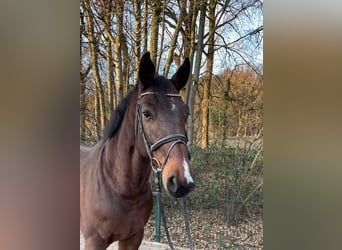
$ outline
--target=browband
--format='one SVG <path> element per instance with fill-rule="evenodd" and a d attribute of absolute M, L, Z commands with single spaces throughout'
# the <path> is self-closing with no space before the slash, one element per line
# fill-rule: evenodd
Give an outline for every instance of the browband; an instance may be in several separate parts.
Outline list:
<path fill-rule="evenodd" d="M 141 99 L 140 98 L 145 96 L 148 95 L 154 95 L 157 93 L 153 92 L 147 92 L 140 94 L 141 95 L 137 98 Z M 181 97 L 181 95 L 179 94 L 166 93 L 165 95 L 171 97 Z"/>

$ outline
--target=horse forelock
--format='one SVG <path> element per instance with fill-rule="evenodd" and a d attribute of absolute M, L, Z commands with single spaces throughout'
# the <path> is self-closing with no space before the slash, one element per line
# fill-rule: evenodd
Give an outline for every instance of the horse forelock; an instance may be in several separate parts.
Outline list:
<path fill-rule="evenodd" d="M 154 79 L 154 84 L 152 85 L 152 89 L 155 93 L 159 93 L 163 94 L 168 93 L 177 93 L 177 91 L 175 87 L 174 86 L 171 81 L 163 76 L 156 76 Z"/>

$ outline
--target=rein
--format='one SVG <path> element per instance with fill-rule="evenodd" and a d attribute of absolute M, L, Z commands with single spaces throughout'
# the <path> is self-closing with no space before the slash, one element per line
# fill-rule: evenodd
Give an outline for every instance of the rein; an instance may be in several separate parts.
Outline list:
<path fill-rule="evenodd" d="M 190 154 L 189 150 L 187 146 L 188 139 L 185 135 L 181 134 L 171 134 L 161 138 L 152 144 L 148 138 L 143 125 L 141 115 L 141 108 L 139 102 L 141 98 L 147 95 L 155 95 L 155 92 L 146 92 L 141 94 L 138 98 L 138 102 L 136 106 L 136 121 L 140 130 L 142 134 L 146 150 L 150 160 L 151 167 L 155 175 L 154 181 L 155 181 L 157 200 L 158 205 L 160 208 L 166 236 L 171 250 L 175 249 L 173 246 L 169 233 L 165 216 L 163 206 L 161 199 L 161 187 L 160 182 L 161 178 L 161 174 L 166 164 L 172 150 L 175 146 L 179 143 L 185 144 L 190 158 Z M 194 249 L 191 236 L 189 219 L 186 210 L 186 203 L 183 197 L 182 207 L 183 205 L 183 214 L 185 222 L 186 230 L 190 248 L 192 250 Z M 162 164 L 153 156 L 153 152 L 159 149 L 160 147 L 169 142 L 173 142 L 170 146 L 167 152 Z M 182 97 L 178 94 L 173 94 L 169 93 L 165 95 L 168 97 Z"/>

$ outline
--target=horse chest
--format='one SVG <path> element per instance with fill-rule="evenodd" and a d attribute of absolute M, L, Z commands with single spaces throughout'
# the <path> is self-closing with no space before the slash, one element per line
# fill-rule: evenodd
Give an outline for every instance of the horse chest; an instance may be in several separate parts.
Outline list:
<path fill-rule="evenodd" d="M 120 224 L 138 224 L 144 226 L 150 214 L 152 207 L 152 196 L 148 194 L 142 196 L 135 201 L 133 202 L 130 200 L 123 200 L 120 202 L 120 206 L 118 206 L 119 210 L 114 216 L 118 220 L 120 221 Z"/>
<path fill-rule="evenodd" d="M 115 202 L 115 204 L 104 206 L 102 210 L 104 218 L 102 231 L 105 236 L 114 235 L 113 239 L 114 238 L 117 240 L 128 237 L 143 229 L 150 215 L 152 208 L 153 203 L 151 199 L 144 199 L 137 202 L 127 201 L 119 198 L 111 200 Z"/>

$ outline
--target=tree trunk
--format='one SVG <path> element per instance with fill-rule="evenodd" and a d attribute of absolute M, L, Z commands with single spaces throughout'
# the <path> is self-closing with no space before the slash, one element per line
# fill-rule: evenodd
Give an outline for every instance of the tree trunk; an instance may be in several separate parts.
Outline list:
<path fill-rule="evenodd" d="M 161 30 L 160 41 L 159 52 L 157 56 L 156 63 L 156 72 L 158 73 L 159 71 L 160 63 L 165 47 L 163 46 L 164 42 L 165 32 L 165 12 L 166 4 L 163 4 L 160 15 L 159 20 L 162 20 L 162 25 Z"/>
<path fill-rule="evenodd" d="M 158 43 L 159 27 L 160 19 L 160 15 L 162 10 L 160 1 L 156 0 L 152 0 L 154 1 L 151 1 L 152 13 L 151 30 L 150 35 L 151 33 L 150 40 L 150 49 L 151 59 L 155 66 L 156 64 L 157 66 L 157 57 Z"/>
<path fill-rule="evenodd" d="M 114 97 L 115 95 L 115 90 L 113 70 L 113 63 L 112 50 L 111 43 L 109 39 L 107 39 L 106 43 L 106 47 L 107 67 L 107 91 L 108 105 L 109 107 L 107 111 L 107 117 L 109 117 L 111 112 L 111 110 L 115 109 Z"/>
<path fill-rule="evenodd" d="M 87 22 L 88 36 L 89 46 L 90 58 L 90 62 L 92 69 L 94 84 L 95 109 L 95 113 L 97 128 L 97 140 L 101 137 L 100 133 L 104 127 L 106 118 L 105 117 L 104 97 L 104 93 L 102 88 L 102 84 L 99 72 L 98 63 L 98 49 L 97 42 L 95 41 L 93 17 L 90 11 L 90 6 L 88 1 L 84 0 L 83 1 L 85 9 L 85 15 Z"/>
<path fill-rule="evenodd" d="M 110 117 L 111 111 L 111 110 L 115 109 L 116 97 L 116 93 L 114 81 L 114 76 L 113 53 L 112 47 L 114 40 L 114 39 L 111 33 L 111 31 L 112 21 L 110 17 L 112 10 L 112 6 L 108 0 L 104 0 L 103 2 L 103 6 L 107 6 L 103 8 L 103 18 L 105 30 L 105 43 L 106 53 L 107 69 L 106 67 L 107 75 L 107 100 L 108 102 L 107 117 Z"/>
<path fill-rule="evenodd" d="M 201 145 L 202 149 L 206 149 L 209 145 L 209 114 L 210 92 L 213 66 L 214 54 L 214 48 L 215 26 L 215 16 L 216 0 L 210 0 L 208 17 L 209 21 L 209 34 L 207 46 L 208 46 L 206 74 L 203 89 L 203 100 L 201 104 L 202 108 L 202 122 L 201 126 L 202 132 L 203 137 L 202 138 Z"/>
<path fill-rule="evenodd" d="M 144 34 L 144 38 L 143 49 L 143 53 L 146 53 L 147 51 L 148 32 L 148 1 L 146 0 L 144 0 L 144 30 L 143 28 Z M 139 59 L 140 61 L 140 58 Z"/>
<path fill-rule="evenodd" d="M 196 22 L 199 9 L 199 4 L 197 4 L 197 1 L 190 1 L 189 13 L 187 16 L 185 24 L 185 34 L 183 34 L 183 38 L 184 50 L 185 57 L 189 57 L 191 67 L 194 63 L 194 53 L 196 49 L 196 43 L 195 45 L 196 37 Z M 188 105 L 190 104 L 189 100 L 190 98 L 191 86 L 189 83 L 187 87 L 186 86 L 185 100 Z M 189 82 L 192 82 L 191 78 Z"/>
<path fill-rule="evenodd" d="M 141 0 L 134 0 L 133 2 L 134 6 L 135 26 L 136 26 L 134 34 L 134 52 L 135 56 L 134 65 L 134 83 L 137 83 L 138 81 L 138 76 L 139 66 L 141 54 L 141 11 L 140 7 L 142 2 Z"/>
<path fill-rule="evenodd" d="M 123 63 L 122 60 L 122 56 L 121 35 L 123 32 L 123 8 L 122 4 L 120 0 L 116 0 L 115 2 L 115 6 L 117 18 L 116 29 L 116 37 L 114 47 L 115 57 L 114 62 L 115 60 L 115 73 L 116 97 L 117 101 L 116 105 L 122 101 L 123 97 L 123 76 L 122 72 L 123 72 L 122 67 Z"/>
<path fill-rule="evenodd" d="M 202 53 L 203 49 L 204 25 L 205 26 L 206 5 L 206 1 L 205 1 L 201 3 L 200 12 L 199 26 L 198 37 L 196 60 L 194 65 L 194 69 L 193 78 L 191 82 L 189 98 L 188 105 L 190 110 L 190 114 L 188 120 L 188 130 L 187 132 L 189 140 L 190 146 L 192 146 L 194 142 L 194 112 L 195 98 L 198 86 L 200 70 Z"/>
<path fill-rule="evenodd" d="M 127 41 L 126 37 L 123 32 L 122 32 L 120 36 L 120 42 L 122 50 L 122 60 L 123 66 L 122 70 L 123 86 L 123 96 L 125 96 L 128 94 L 129 76 L 129 69 L 130 63 L 127 45 Z"/>

